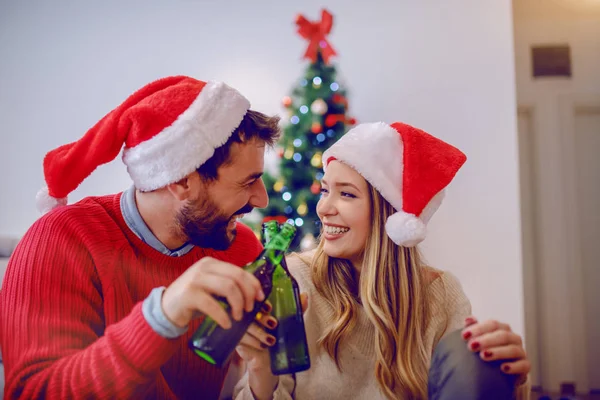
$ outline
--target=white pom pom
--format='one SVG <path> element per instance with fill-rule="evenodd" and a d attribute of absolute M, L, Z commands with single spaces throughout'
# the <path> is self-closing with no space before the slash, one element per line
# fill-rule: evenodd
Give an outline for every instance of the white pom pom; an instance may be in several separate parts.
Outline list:
<path fill-rule="evenodd" d="M 402 212 L 396 212 L 387 219 L 385 228 L 388 235 L 393 242 L 400 246 L 409 247 L 413 247 L 425 239 L 427 231 L 426 226 L 419 218 L 412 214 L 407 213 L 400 211 Z"/>
<path fill-rule="evenodd" d="M 58 207 L 67 205 L 67 197 L 61 198 L 55 198 L 50 196 L 47 186 L 38 191 L 36 198 L 36 206 L 39 212 L 44 214 Z"/>

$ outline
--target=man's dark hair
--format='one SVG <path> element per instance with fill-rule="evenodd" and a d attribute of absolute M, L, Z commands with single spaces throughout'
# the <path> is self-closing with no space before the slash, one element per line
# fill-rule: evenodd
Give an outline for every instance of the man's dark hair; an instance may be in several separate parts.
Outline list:
<path fill-rule="evenodd" d="M 215 150 L 213 156 L 197 169 L 198 172 L 203 179 L 211 181 L 217 179 L 218 175 L 218 168 L 230 162 L 230 150 L 232 143 L 242 143 L 255 138 L 259 139 L 269 146 L 273 146 L 279 138 L 281 133 L 279 126 L 280 117 L 276 116 L 270 117 L 260 112 L 249 110 L 245 115 L 242 121 L 225 144 Z"/>

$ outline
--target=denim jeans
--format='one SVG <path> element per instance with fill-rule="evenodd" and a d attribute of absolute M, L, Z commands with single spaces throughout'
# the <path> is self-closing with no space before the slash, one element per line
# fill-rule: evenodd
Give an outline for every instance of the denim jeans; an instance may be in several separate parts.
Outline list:
<path fill-rule="evenodd" d="M 429 373 L 428 392 L 429 400 L 506 400 L 514 398 L 516 376 L 504 374 L 500 369 L 501 361 L 489 362 L 481 360 L 478 353 L 469 350 L 460 330 L 449 334 L 440 341 L 434 351 Z"/>

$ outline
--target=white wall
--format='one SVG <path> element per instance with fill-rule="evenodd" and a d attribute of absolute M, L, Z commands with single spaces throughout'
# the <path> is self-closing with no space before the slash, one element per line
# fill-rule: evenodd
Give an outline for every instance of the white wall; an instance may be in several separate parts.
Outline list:
<path fill-rule="evenodd" d="M 431 235 L 424 247 L 431 264 L 454 271 L 461 279 L 479 317 L 496 317 L 507 321 L 522 332 L 522 299 L 513 48 L 510 1 L 467 0 L 351 2 L 341 0 L 292 2 L 274 1 L 256 2 L 176 1 L 168 3 L 155 1 L 133 2 L 3 2 L 0 11 L 0 111 L 1 169 L 0 233 L 22 234 L 37 217 L 33 197 L 42 183 L 41 160 L 47 150 L 77 138 L 135 89 L 153 79 L 168 74 L 190 74 L 202 79 L 223 79 L 249 96 L 255 108 L 271 113 L 280 112 L 280 100 L 302 74 L 306 63 L 300 61 L 306 43 L 296 35 L 293 21 L 298 10 L 313 19 L 325 4 L 336 16 L 331 42 L 339 53 L 340 71 L 351 91 L 351 109 L 360 122 L 401 120 L 417 125 L 465 150 L 470 160 L 452 186 L 444 206 L 431 224 Z M 130 182 L 120 161 L 100 168 L 72 195 L 72 199 L 122 190 Z"/>
<path fill-rule="evenodd" d="M 534 209 L 537 222 L 537 248 L 531 250 L 537 253 L 535 277 L 528 289 L 527 304 L 536 303 L 536 309 L 526 308 L 532 313 L 527 316 L 529 321 L 537 320 L 528 329 L 528 337 L 534 340 L 530 332 L 535 332 L 535 344 L 539 353 L 539 379 L 533 383 L 543 385 L 545 389 L 558 391 L 561 382 L 575 382 L 582 393 L 589 389 L 585 370 L 586 348 L 585 344 L 586 334 L 583 298 L 582 271 L 578 271 L 577 253 L 571 228 L 576 213 L 569 206 L 573 192 L 569 186 L 575 179 L 569 172 L 569 161 L 564 148 L 574 133 L 568 129 L 565 119 L 565 108 L 570 102 L 595 97 L 600 100 L 600 2 L 596 0 L 514 0 L 515 49 L 518 104 L 530 114 L 534 146 L 533 161 L 535 173 L 533 190 L 537 199 Z M 530 46 L 541 44 L 567 44 L 571 47 L 572 67 L 572 79 L 552 78 L 532 79 Z"/>

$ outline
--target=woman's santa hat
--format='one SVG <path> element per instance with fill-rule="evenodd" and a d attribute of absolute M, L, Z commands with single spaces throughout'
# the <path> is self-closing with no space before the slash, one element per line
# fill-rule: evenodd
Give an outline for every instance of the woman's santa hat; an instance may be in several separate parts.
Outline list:
<path fill-rule="evenodd" d="M 157 80 L 136 91 L 118 107 L 109 113 L 94 126 L 79 140 L 50 151 L 44 159 L 44 173 L 47 186 L 39 192 L 36 199 L 38 208 L 43 214 L 58 206 L 67 204 L 67 196 L 74 190 L 99 166 L 114 160 L 124 147 L 122 159 L 137 189 L 147 191 L 158 189 L 183 178 L 198 168 L 214 154 L 215 149 L 225 144 L 240 123 L 250 107 L 249 101 L 236 90 L 221 82 L 205 82 L 184 76 L 174 76 Z"/>
<path fill-rule="evenodd" d="M 391 240 L 398 245 L 409 247 L 415 246 L 425 238 L 427 224 L 442 202 L 445 188 L 452 180 L 466 160 L 466 156 L 459 150 L 421 130 L 400 122 L 389 124 L 379 122 L 358 125 L 349 131 L 324 153 L 324 171 L 331 160 L 338 160 L 350 166 L 363 176 L 397 211 L 386 220 L 386 231 Z"/>

